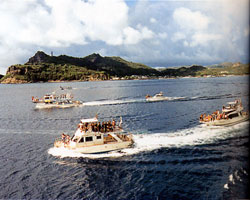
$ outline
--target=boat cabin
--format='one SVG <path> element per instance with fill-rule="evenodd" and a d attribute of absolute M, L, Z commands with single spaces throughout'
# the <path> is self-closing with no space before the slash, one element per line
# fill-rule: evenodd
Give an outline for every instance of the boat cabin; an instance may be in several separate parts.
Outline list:
<path fill-rule="evenodd" d="M 71 140 L 71 143 L 76 143 L 76 145 L 85 146 L 91 146 L 100 144 L 104 144 L 110 142 L 120 142 L 121 140 L 118 136 L 113 133 L 109 132 L 105 133 L 99 132 L 95 132 L 91 130 L 85 131 L 83 131 L 82 127 L 84 123 L 97 123 L 99 119 L 95 118 L 91 118 L 89 119 L 82 119 L 80 124 L 79 125 L 79 126 Z"/>
<path fill-rule="evenodd" d="M 47 103 L 51 103 L 55 101 L 56 97 L 56 96 L 52 94 L 48 94 L 44 96 L 44 102 Z"/>
<path fill-rule="evenodd" d="M 104 134 L 100 133 L 99 134 L 87 133 L 87 134 L 79 136 L 74 136 L 72 140 L 72 142 L 79 144 L 83 146 L 89 146 L 101 144 L 104 144 Z"/>
<path fill-rule="evenodd" d="M 231 112 L 239 112 L 243 110 L 242 104 L 240 99 L 237 99 L 239 100 L 235 100 L 234 102 L 228 102 L 226 106 L 223 106 L 222 111 L 223 112 L 226 114 L 229 114 Z"/>
<path fill-rule="evenodd" d="M 157 94 L 156 93 L 155 97 L 163 97 L 163 92 L 161 92 Z"/>

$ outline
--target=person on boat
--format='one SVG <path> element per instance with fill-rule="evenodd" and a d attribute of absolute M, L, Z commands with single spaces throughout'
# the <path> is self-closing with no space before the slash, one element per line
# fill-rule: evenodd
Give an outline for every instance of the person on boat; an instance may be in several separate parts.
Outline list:
<path fill-rule="evenodd" d="M 203 121 L 203 114 L 201 114 L 200 117 L 200 121 Z"/>
<path fill-rule="evenodd" d="M 113 129 L 112 126 L 110 119 L 107 123 L 107 128 L 108 132 L 112 132 Z"/>
<path fill-rule="evenodd" d="M 105 132 L 105 126 L 104 122 L 102 122 L 101 127 L 101 132 Z"/>
<path fill-rule="evenodd" d="M 65 143 L 66 135 L 63 133 L 62 132 L 61 138 L 63 142 L 64 143 Z"/>
<path fill-rule="evenodd" d="M 85 124 L 83 126 L 83 132 L 86 133 L 87 132 L 87 128 Z"/>
<path fill-rule="evenodd" d="M 225 119 L 225 113 L 222 114 L 222 119 Z"/>
<path fill-rule="evenodd" d="M 108 130 L 108 126 L 107 122 L 104 122 L 104 132 L 106 133 Z"/>
<path fill-rule="evenodd" d="M 86 123 L 88 122 L 84 123 L 84 126 L 85 134 L 88 130 L 88 123 Z"/>
<path fill-rule="evenodd" d="M 64 143 L 69 144 L 70 140 L 70 136 L 68 135 L 66 135 L 66 142 Z"/>
<path fill-rule="evenodd" d="M 91 123 L 91 130 L 95 132 L 95 123 Z"/>
<path fill-rule="evenodd" d="M 114 119 L 113 118 L 112 123 L 113 130 L 115 130 L 116 126 L 116 123 Z"/>
<path fill-rule="evenodd" d="M 97 127 L 97 132 L 100 132 L 101 130 L 101 124 L 102 123 L 98 122 Z"/>

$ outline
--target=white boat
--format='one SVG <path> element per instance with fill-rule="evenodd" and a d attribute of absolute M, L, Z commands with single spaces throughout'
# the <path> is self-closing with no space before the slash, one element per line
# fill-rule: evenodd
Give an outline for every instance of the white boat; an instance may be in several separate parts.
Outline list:
<path fill-rule="evenodd" d="M 112 127 L 104 131 L 104 130 L 96 125 L 97 129 L 91 128 L 86 129 L 85 125 L 86 126 L 92 127 L 93 124 L 97 125 L 101 123 L 99 123 L 97 118 L 93 118 L 89 119 L 82 119 L 74 135 L 70 139 L 70 136 L 64 137 L 65 135 L 60 139 L 57 139 L 54 143 L 54 147 L 59 148 L 65 148 L 77 152 L 85 154 L 101 153 L 128 148 L 132 146 L 134 142 L 132 136 L 132 134 L 128 134 L 123 131 L 121 127 L 121 120 L 119 126 L 113 124 Z"/>
<path fill-rule="evenodd" d="M 160 101 L 169 100 L 169 98 L 164 96 L 162 91 L 161 93 L 160 91 L 160 93 L 154 95 L 153 97 L 149 95 L 146 95 L 146 101 L 152 101 L 150 102 L 156 101 Z"/>
<path fill-rule="evenodd" d="M 206 116 L 201 116 L 200 119 L 200 123 L 203 123 L 207 125 L 208 126 L 230 126 L 249 120 L 249 116 L 248 112 L 243 112 L 243 107 L 240 99 L 238 99 L 233 102 L 228 102 L 226 106 L 223 106 L 222 111 L 220 114 L 219 111 L 215 111 L 213 114 Z"/>
<path fill-rule="evenodd" d="M 63 90 L 72 90 L 72 87 L 70 86 L 66 86 L 64 87 L 60 86 L 60 89 Z"/>
<path fill-rule="evenodd" d="M 82 105 L 82 102 L 80 101 L 73 101 L 73 97 L 71 94 L 67 93 L 65 94 L 56 95 L 54 94 L 47 94 L 42 98 L 40 99 L 32 97 L 32 99 L 33 103 L 37 103 L 36 104 L 35 108 L 39 109 L 46 108 L 67 108 L 74 107 Z"/>

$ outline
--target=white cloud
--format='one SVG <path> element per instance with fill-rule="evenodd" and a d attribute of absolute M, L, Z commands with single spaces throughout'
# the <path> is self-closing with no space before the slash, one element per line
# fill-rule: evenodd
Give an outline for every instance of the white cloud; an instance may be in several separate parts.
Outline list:
<path fill-rule="evenodd" d="M 108 45 L 118 45 L 135 44 L 143 40 L 152 38 L 154 34 L 152 30 L 145 26 L 133 27 L 129 25 L 128 14 L 129 9 L 124 0 L 109 0 L 108 2 L 101 0 L 91 0 L 87 1 L 77 0 L 25 0 L 21 4 L 19 0 L 1 0 L 0 9 L 0 40 L 1 44 L 0 49 L 0 66 L 7 65 L 3 59 L 9 51 L 17 48 L 32 49 L 37 49 L 41 47 L 65 48 L 75 44 L 78 45 L 85 45 L 94 41 L 101 41 Z M 13 59 L 8 62 L 12 64 Z M 152 17 L 151 21 L 155 21 Z"/>
<path fill-rule="evenodd" d="M 128 8 L 125 2 L 121 0 L 109 0 L 108 3 L 102 0 L 92 0 L 87 2 L 80 0 L 43 0 L 43 4 L 39 4 L 39 0 L 28 0 L 21 4 L 16 0 L 2 0 L 5 2 L 0 5 L 1 15 L 1 19 L 0 23 L 1 27 L 8 27 L 5 29 L 0 29 L 0 35 L 5 40 L 10 39 L 16 42 L 32 44 L 45 46 L 64 47 L 74 44 L 79 44 L 83 45 L 91 41 L 102 41 L 110 45 L 122 45 L 131 40 L 126 38 L 127 29 L 133 29 L 139 33 L 142 39 L 146 39 L 152 37 L 152 31 L 145 26 L 138 30 L 129 26 L 128 21 Z M 16 5 L 14 9 L 11 8 L 14 4 Z"/>
<path fill-rule="evenodd" d="M 150 20 L 151 23 L 156 23 L 157 21 L 155 18 L 151 17 Z"/>
<path fill-rule="evenodd" d="M 183 29 L 190 30 L 203 30 L 207 28 L 210 21 L 209 17 L 208 17 L 204 15 L 200 12 L 198 11 L 192 12 L 190 9 L 181 7 L 183 8 L 178 8 L 174 11 L 173 16 L 173 18 L 178 25 Z"/>
<path fill-rule="evenodd" d="M 163 33 L 158 33 L 158 37 L 161 39 L 166 39 L 168 35 L 166 32 L 161 32 Z"/>
<path fill-rule="evenodd" d="M 189 43 L 185 40 L 183 43 L 184 46 L 187 47 L 189 46 Z"/>
<path fill-rule="evenodd" d="M 124 29 L 124 34 L 126 39 L 125 42 L 127 44 L 136 44 L 139 40 L 140 42 L 141 37 L 140 39 L 140 33 L 139 31 L 134 29 L 130 27 L 128 27 Z"/>
<path fill-rule="evenodd" d="M 174 43 L 175 42 L 186 38 L 186 35 L 184 33 L 180 32 L 176 32 L 176 34 L 175 32 L 171 39 Z"/>
<path fill-rule="evenodd" d="M 136 27 L 140 30 L 133 29 L 135 28 L 127 27 L 123 30 L 125 41 L 124 43 L 127 44 L 136 44 L 142 40 L 145 39 L 149 39 L 153 37 L 154 35 L 154 33 L 146 27 L 141 27 L 143 26 L 139 25 Z"/>
<path fill-rule="evenodd" d="M 216 34 L 211 34 L 201 33 L 197 33 L 192 36 L 192 42 L 190 44 L 191 47 L 196 47 L 194 46 L 201 45 L 205 46 L 207 45 L 212 41 L 218 40 L 222 39 L 222 35 Z"/>

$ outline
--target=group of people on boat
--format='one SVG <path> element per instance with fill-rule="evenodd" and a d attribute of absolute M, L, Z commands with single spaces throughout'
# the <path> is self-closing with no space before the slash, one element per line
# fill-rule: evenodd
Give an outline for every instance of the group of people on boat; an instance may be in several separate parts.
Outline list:
<path fill-rule="evenodd" d="M 71 139 L 70 135 L 69 135 L 62 133 L 61 138 L 61 139 L 64 144 L 68 144 L 69 143 Z"/>
<path fill-rule="evenodd" d="M 226 116 L 224 112 L 220 113 L 219 110 L 217 110 L 214 112 L 210 115 L 211 114 L 206 115 L 205 113 L 203 114 L 201 114 L 200 119 L 201 123 L 202 121 L 205 122 L 213 121 L 215 120 L 228 119 L 228 118 L 227 114 Z"/>
<path fill-rule="evenodd" d="M 226 106 L 223 105 L 222 107 L 222 111 L 220 114 L 219 110 L 217 110 L 210 115 L 208 114 L 207 116 L 204 112 L 204 114 L 201 114 L 200 119 L 201 122 L 207 122 L 217 120 L 225 119 L 229 119 L 228 114 L 228 113 L 232 113 L 232 111 L 235 111 L 241 108 L 243 109 L 242 106 L 241 100 L 239 99 L 237 99 L 233 102 L 228 102 L 230 103 Z"/>
<path fill-rule="evenodd" d="M 109 121 L 105 121 L 101 123 L 102 122 L 88 122 L 82 123 L 81 121 L 78 125 L 78 130 L 85 133 L 88 132 L 100 132 L 104 133 L 108 132 L 112 132 L 118 129 L 121 129 L 121 122 L 118 127 L 117 125 L 116 127 L 116 122 L 113 118 L 112 123 L 109 119 Z"/>

